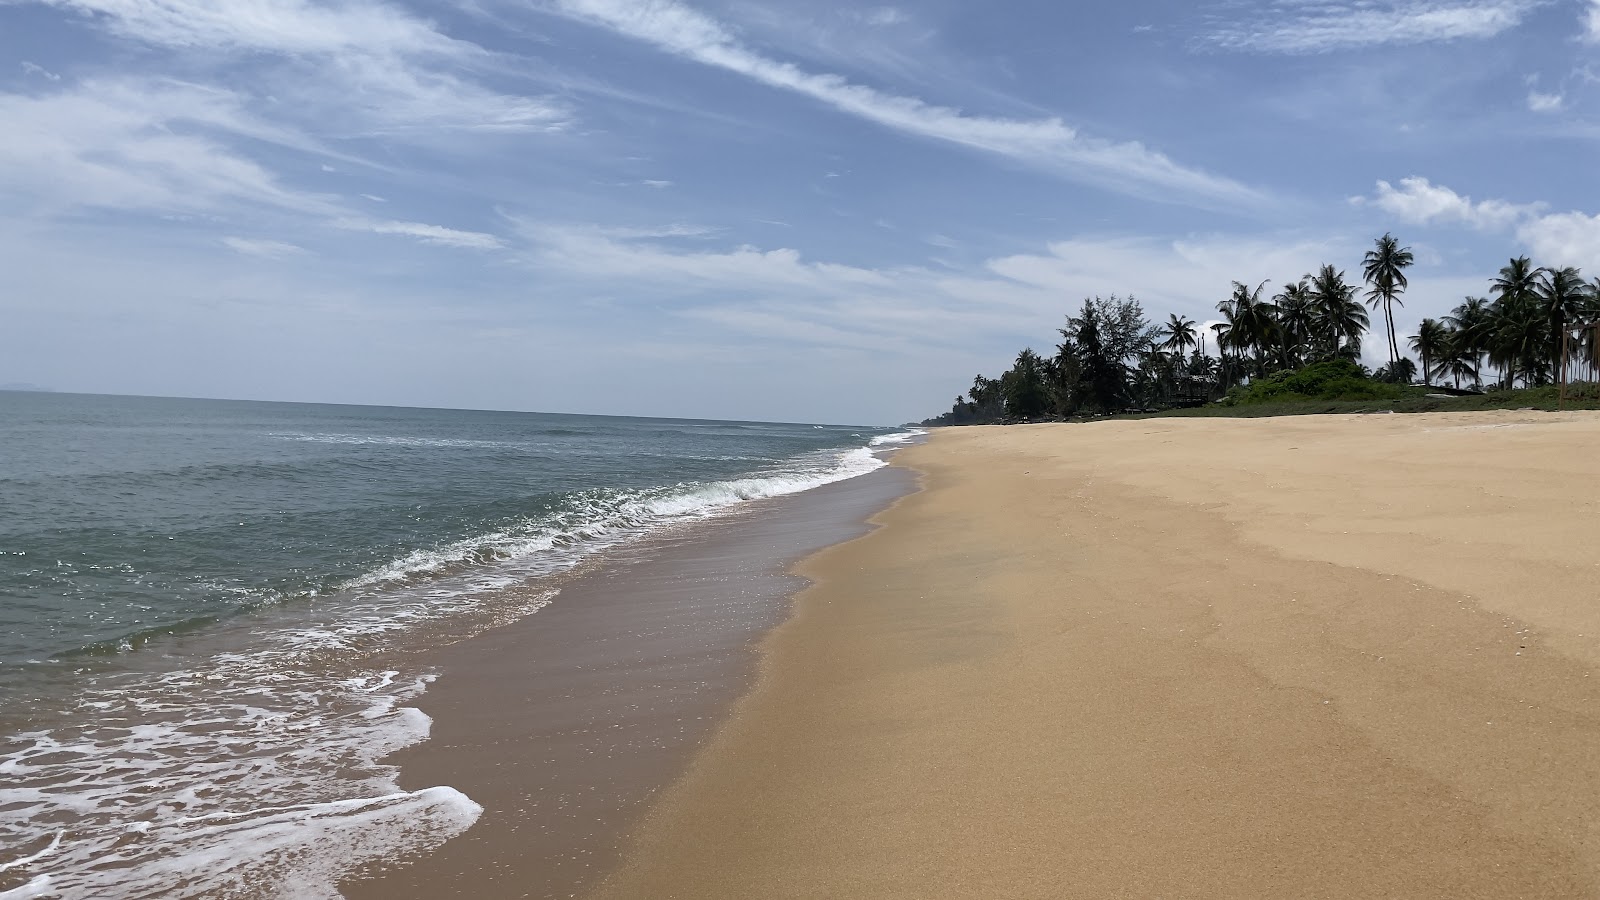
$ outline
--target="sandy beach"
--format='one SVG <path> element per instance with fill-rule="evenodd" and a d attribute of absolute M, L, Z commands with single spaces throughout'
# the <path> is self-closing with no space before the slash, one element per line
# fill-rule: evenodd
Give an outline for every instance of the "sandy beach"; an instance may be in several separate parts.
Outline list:
<path fill-rule="evenodd" d="M 560 589 L 553 603 L 532 616 L 429 653 L 429 666 L 442 675 L 417 702 L 433 721 L 429 739 L 390 756 L 408 790 L 448 784 L 482 804 L 485 812 L 469 830 L 422 857 L 393 860 L 387 871 L 369 872 L 340 886 L 350 900 L 433 900 L 471 891 L 485 898 L 566 898 L 579 894 L 615 865 L 629 829 L 656 794 L 678 777 L 733 701 L 750 689 L 758 657 L 752 644 L 788 614 L 789 598 L 806 583 L 785 571 L 802 556 L 866 532 L 865 519 L 915 487 L 908 470 L 887 468 L 856 478 L 760 503 L 722 518 L 687 525 L 635 544 L 539 590 Z"/>
<path fill-rule="evenodd" d="M 1263 419 L 1183 419 L 943 430 L 896 460 L 921 474 L 922 488 L 877 517 L 880 530 L 809 557 L 797 570 L 815 582 L 797 598 L 792 617 L 765 638 L 756 684 L 645 819 L 618 869 L 590 895 L 596 898 L 971 898 L 1600 897 L 1600 415 L 1481 413 Z"/>

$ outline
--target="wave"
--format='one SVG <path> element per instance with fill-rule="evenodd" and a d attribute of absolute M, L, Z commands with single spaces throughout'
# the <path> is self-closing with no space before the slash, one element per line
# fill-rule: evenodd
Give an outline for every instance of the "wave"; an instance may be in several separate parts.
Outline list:
<path fill-rule="evenodd" d="M 748 502 L 788 495 L 865 474 L 886 464 L 868 447 L 841 452 L 824 452 L 789 463 L 789 467 L 738 479 L 703 483 L 687 482 L 670 486 L 632 490 L 601 490 L 580 492 L 567 497 L 568 508 L 547 518 L 526 520 L 521 524 L 433 548 L 415 550 L 342 584 L 343 591 L 393 584 L 413 583 L 420 578 L 455 573 L 472 567 L 521 562 L 520 576 L 543 574 L 573 564 L 577 559 L 664 526 L 719 515 Z"/>
<path fill-rule="evenodd" d="M 913 442 L 918 438 L 927 434 L 926 430 L 916 429 L 911 431 L 875 436 L 869 442 L 870 447 L 882 447 L 890 445 L 901 445 Z"/>
<path fill-rule="evenodd" d="M 535 613 L 556 595 L 528 578 L 569 569 L 596 554 L 650 534 L 872 472 L 901 441 L 883 439 L 870 446 L 814 452 L 744 477 L 631 490 L 596 490 L 569 495 L 561 510 L 456 542 L 408 553 L 345 581 L 310 603 L 216 624 L 205 651 L 172 671 L 166 654 L 127 654 L 125 668 L 82 685 L 61 717 L 0 743 L 0 873 L 12 886 L 0 900 L 57 896 L 161 896 L 270 895 L 292 884 L 298 897 L 337 897 L 337 880 L 359 865 L 427 850 L 471 826 L 482 809 L 448 785 L 402 792 L 385 756 L 426 738 L 432 722 L 411 704 L 432 678 L 401 651 L 423 639 L 454 639 Z M 163 629 L 147 629 L 116 647 L 134 648 Z"/>

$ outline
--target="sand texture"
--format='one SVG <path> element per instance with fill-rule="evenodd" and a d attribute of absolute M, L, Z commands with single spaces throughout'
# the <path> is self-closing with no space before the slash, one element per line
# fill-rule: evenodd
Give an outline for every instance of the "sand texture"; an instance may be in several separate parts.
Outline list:
<path fill-rule="evenodd" d="M 1452 898 L 1600 897 L 1600 415 L 1476 413 L 1232 420 L 1175 419 L 940 431 L 898 461 L 923 473 L 924 488 L 877 517 L 882 529 L 809 558 L 798 569 L 813 579 L 790 620 L 767 637 L 757 684 L 646 819 L 622 865 L 594 894 L 596 898 Z"/>

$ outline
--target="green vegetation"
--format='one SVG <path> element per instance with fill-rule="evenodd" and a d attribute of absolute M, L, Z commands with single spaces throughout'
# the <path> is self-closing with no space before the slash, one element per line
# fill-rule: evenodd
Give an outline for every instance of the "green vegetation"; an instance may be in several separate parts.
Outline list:
<path fill-rule="evenodd" d="M 1304 401 L 1355 401 L 1398 400 L 1408 395 L 1407 387 L 1370 378 L 1361 366 L 1349 359 L 1337 359 L 1311 364 L 1299 369 L 1280 371 L 1243 385 L 1233 387 L 1220 403 L 1226 406 L 1236 406 Z"/>
<path fill-rule="evenodd" d="M 1328 263 L 1266 297 L 1268 283 L 1233 282 L 1230 295 L 1216 306 L 1220 318 L 1206 329 L 1175 313 L 1160 327 L 1151 323 L 1134 297 L 1088 298 L 1057 332 L 1061 340 L 1048 358 L 1026 348 L 998 379 L 979 375 L 949 411 L 924 424 L 957 425 L 1117 415 L 1275 415 L 1312 412 L 1432 411 L 1441 409 L 1556 408 L 1559 381 L 1568 381 L 1569 406 L 1600 408 L 1600 279 L 1586 283 L 1577 269 L 1535 267 L 1527 257 L 1512 258 L 1489 283 L 1490 298 L 1468 297 L 1445 317 L 1425 319 L 1405 344 L 1421 359 L 1421 367 L 1404 353 L 1394 326 L 1394 305 L 1402 305 L 1414 254 L 1386 233 L 1361 260 L 1368 305 L 1382 313 L 1389 363 L 1372 373 L 1359 364 L 1361 340 L 1373 322 L 1342 269 Z"/>

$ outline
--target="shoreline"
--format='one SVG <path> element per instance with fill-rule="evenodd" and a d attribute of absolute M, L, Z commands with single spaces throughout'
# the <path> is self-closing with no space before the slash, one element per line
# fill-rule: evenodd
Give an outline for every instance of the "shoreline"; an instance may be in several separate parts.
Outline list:
<path fill-rule="evenodd" d="M 1600 883 L 1600 615 L 1592 589 L 1600 570 L 1591 517 L 1600 500 L 1590 466 L 1600 415 L 1495 413 L 1279 420 L 1167 420 L 939 431 L 896 461 L 924 473 L 923 488 L 879 515 L 871 535 L 814 553 L 795 568 L 813 582 L 764 642 L 759 680 L 646 817 L 620 866 L 589 898 L 1032 897 L 1595 897 Z"/>
<path fill-rule="evenodd" d="M 425 856 L 395 861 L 344 880 L 339 888 L 349 898 L 431 898 L 468 889 L 496 897 L 568 897 L 580 893 L 617 862 L 625 836 L 655 793 L 675 779 L 730 705 L 747 690 L 758 661 L 754 644 L 787 617 L 792 597 L 805 583 L 790 566 L 813 551 L 868 532 L 867 517 L 914 489 L 908 471 L 891 466 L 796 494 L 762 501 L 723 517 L 654 535 L 560 581 L 560 593 L 540 612 L 429 654 L 425 662 L 440 675 L 414 705 L 433 719 L 430 737 L 390 756 L 404 790 L 449 784 L 485 808 L 475 825 Z"/>

